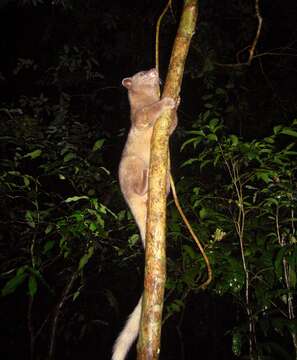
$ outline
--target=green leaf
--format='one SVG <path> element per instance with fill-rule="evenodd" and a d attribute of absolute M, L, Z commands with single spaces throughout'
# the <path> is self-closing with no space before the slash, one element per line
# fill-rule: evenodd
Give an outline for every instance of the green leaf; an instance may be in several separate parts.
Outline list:
<path fill-rule="evenodd" d="M 239 141 L 237 136 L 235 135 L 230 135 L 231 143 L 232 141 L 232 146 L 237 146 Z"/>
<path fill-rule="evenodd" d="M 38 149 L 36 150 L 35 150 L 31 152 L 24 155 L 24 158 L 29 157 L 32 159 L 34 159 L 40 156 L 42 152 L 42 150 Z"/>
<path fill-rule="evenodd" d="M 213 131 L 214 131 L 216 127 L 219 122 L 219 119 L 218 118 L 214 118 L 210 120 L 209 125 L 208 125 L 210 130 Z"/>
<path fill-rule="evenodd" d="M 197 162 L 199 160 L 196 158 L 194 159 L 190 159 L 184 162 L 181 166 L 182 167 L 189 165 L 190 165 L 194 162 Z"/>
<path fill-rule="evenodd" d="M 80 222 L 83 220 L 84 220 L 84 213 L 82 211 L 78 210 L 79 211 L 75 211 L 71 216 L 73 218 L 79 223 Z M 88 209 L 89 211 L 91 210 L 89 209 Z"/>
<path fill-rule="evenodd" d="M 286 150 L 285 155 L 292 156 L 297 156 L 297 152 L 295 151 L 287 151 Z"/>
<path fill-rule="evenodd" d="M 30 275 L 29 279 L 28 284 L 29 295 L 33 298 L 35 295 L 37 291 L 37 282 L 35 276 L 31 275 Z"/>
<path fill-rule="evenodd" d="M 88 262 L 89 258 L 88 254 L 84 254 L 86 255 L 82 255 L 84 256 L 80 259 L 79 264 L 78 270 L 80 270 L 84 268 L 84 267 Z"/>
<path fill-rule="evenodd" d="M 72 153 L 68 153 L 64 156 L 63 161 L 64 162 L 68 162 L 73 159 L 76 158 L 76 154 Z"/>
<path fill-rule="evenodd" d="M 45 230 L 45 231 L 46 236 L 48 234 L 54 229 L 54 225 L 52 224 L 48 224 Z"/>
<path fill-rule="evenodd" d="M 126 210 L 122 210 L 117 214 L 117 218 L 121 223 L 125 218 L 126 214 Z"/>
<path fill-rule="evenodd" d="M 34 220 L 32 212 L 29 210 L 27 210 L 25 216 L 26 219 L 29 226 L 33 228 L 35 228 L 35 220 Z"/>
<path fill-rule="evenodd" d="M 25 271 L 27 267 L 24 266 L 24 267 L 19 268 L 15 276 L 9 280 L 8 280 L 4 286 L 1 291 L 1 295 L 4 296 L 6 296 L 12 293 L 23 283 L 27 276 L 27 272 L 26 274 Z"/>
<path fill-rule="evenodd" d="M 217 135 L 210 133 L 212 134 L 208 134 L 207 137 L 207 139 L 211 141 L 217 141 L 218 140 Z"/>
<path fill-rule="evenodd" d="M 103 229 L 104 227 L 104 220 L 99 213 L 99 212 L 93 209 L 87 209 L 87 212 L 95 216 L 98 223 Z M 97 224 L 96 225 L 97 227 Z"/>
<path fill-rule="evenodd" d="M 95 222 L 91 222 L 89 225 L 89 229 L 93 232 L 95 232 L 97 230 L 97 226 Z"/>
<path fill-rule="evenodd" d="M 96 141 L 93 146 L 92 151 L 95 151 L 101 149 L 101 148 L 103 145 L 105 141 L 105 139 L 100 139 Z"/>
<path fill-rule="evenodd" d="M 210 110 L 208 110 L 204 112 L 202 116 L 203 120 L 203 122 L 207 121 L 208 118 L 210 114 Z"/>
<path fill-rule="evenodd" d="M 208 164 L 212 162 L 212 160 L 207 160 L 203 161 L 200 165 L 200 170 L 201 172 L 203 168 Z"/>
<path fill-rule="evenodd" d="M 214 106 L 214 105 L 210 103 L 206 103 L 205 102 L 204 107 L 208 109 L 212 109 Z"/>
<path fill-rule="evenodd" d="M 79 288 L 73 295 L 72 300 L 75 301 L 79 296 L 81 292 Z"/>
<path fill-rule="evenodd" d="M 67 203 L 74 202 L 78 201 L 82 199 L 86 199 L 86 200 L 90 198 L 86 196 L 72 196 L 74 197 L 69 197 L 64 201 Z"/>
<path fill-rule="evenodd" d="M 272 136 L 264 138 L 264 141 L 268 143 L 269 144 L 274 144 L 275 140 L 274 141 L 274 136 Z"/>
<path fill-rule="evenodd" d="M 18 171 L 8 171 L 7 173 L 11 175 L 18 176 L 19 176 L 22 174 Z"/>
<path fill-rule="evenodd" d="M 279 203 L 278 199 L 274 198 L 275 197 L 271 197 L 267 199 L 265 203 L 265 205 L 271 206 L 272 205 L 278 206 L 279 204 Z"/>
<path fill-rule="evenodd" d="M 195 146 L 199 143 L 201 142 L 202 138 L 203 137 L 197 137 L 189 139 L 183 143 L 180 149 L 180 151 L 183 151 L 186 146 L 192 143 L 194 143 L 194 147 Z"/>
<path fill-rule="evenodd" d="M 216 91 L 215 91 L 217 95 L 226 95 L 226 90 L 222 88 L 217 88 Z M 230 83 L 229 82 L 229 86 L 228 88 L 233 88 L 233 85 Z M 231 87 L 230 86 L 231 84 Z"/>
<path fill-rule="evenodd" d="M 268 183 L 272 181 L 271 178 L 272 175 L 270 171 L 260 170 L 256 172 L 256 174 L 257 178 L 262 180 L 266 183 Z"/>
<path fill-rule="evenodd" d="M 130 236 L 128 240 L 129 247 L 133 247 L 139 240 L 140 237 L 139 234 L 134 234 Z"/>
<path fill-rule="evenodd" d="M 91 257 L 93 256 L 94 252 L 94 246 L 90 246 L 86 254 L 83 255 L 79 262 L 79 266 L 78 269 L 79 271 L 83 269 L 88 262 Z"/>
<path fill-rule="evenodd" d="M 281 130 L 281 134 L 283 134 L 294 137 L 297 137 L 297 131 L 292 130 L 291 128 L 286 127 Z"/>
<path fill-rule="evenodd" d="M 278 126 L 273 127 L 273 131 L 275 135 L 279 134 L 283 126 L 282 125 L 278 125 Z"/>
<path fill-rule="evenodd" d="M 206 208 L 202 208 L 199 212 L 199 217 L 202 219 L 200 220 L 204 220 L 207 216 L 208 213 Z"/>
<path fill-rule="evenodd" d="M 182 247 L 184 252 L 192 259 L 197 259 L 197 253 L 195 252 L 191 246 L 187 245 L 183 245 Z"/>
<path fill-rule="evenodd" d="M 30 177 L 26 175 L 22 177 L 24 178 L 23 179 L 25 187 L 27 187 L 27 189 L 30 185 Z"/>
<path fill-rule="evenodd" d="M 283 258 L 285 255 L 286 249 L 287 248 L 283 247 L 278 251 L 276 258 L 275 263 L 274 261 L 275 271 L 279 279 L 282 277 L 283 273 Z"/>
<path fill-rule="evenodd" d="M 242 341 L 242 337 L 238 330 L 233 333 L 232 340 L 232 349 L 233 353 L 237 356 L 240 356 L 241 354 Z"/>
<path fill-rule="evenodd" d="M 46 242 L 43 249 L 42 253 L 45 254 L 49 252 L 54 246 L 55 242 L 52 240 L 50 240 Z"/>
<path fill-rule="evenodd" d="M 178 300 L 175 300 L 170 304 L 167 306 L 167 311 L 171 313 L 178 313 L 183 309 L 185 305 L 184 304 L 181 300 L 177 299 Z"/>

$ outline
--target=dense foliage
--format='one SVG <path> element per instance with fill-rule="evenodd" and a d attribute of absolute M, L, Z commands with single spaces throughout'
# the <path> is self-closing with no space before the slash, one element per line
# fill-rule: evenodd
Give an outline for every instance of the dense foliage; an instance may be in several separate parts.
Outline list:
<path fill-rule="evenodd" d="M 114 3 L 55 1 L 49 6 L 41 1 L 23 1 L 20 9 L 6 10 L 11 18 L 19 11 L 24 18 L 40 10 L 25 45 L 19 44 L 18 50 L 1 60 L 1 93 L 0 116 L 2 127 L 0 139 L 0 212 L 1 216 L 0 254 L 1 318 L 2 341 L 0 353 L 6 358 L 40 359 L 77 358 L 109 359 L 112 343 L 124 319 L 136 303 L 142 287 L 143 260 L 138 231 L 119 191 L 116 170 L 128 126 L 128 106 L 126 96 L 118 91 L 121 77 L 151 65 L 154 29 L 152 25 L 160 11 L 160 4 L 148 8 L 148 1 L 131 8 Z M 172 142 L 173 174 L 182 206 L 205 247 L 214 271 L 214 280 L 205 292 L 199 287 L 206 275 L 204 261 L 181 220 L 171 198 L 168 207 L 168 272 L 162 358 L 193 359 L 204 353 L 204 359 L 296 359 L 297 347 L 296 301 L 297 261 L 296 229 L 297 179 L 297 111 L 293 88 L 294 58 L 283 54 L 253 63 L 251 67 L 223 67 L 223 62 L 232 62 L 232 56 L 254 36 L 253 10 L 251 5 L 210 1 L 208 9 L 202 6 L 202 13 L 186 70 L 178 128 Z M 258 48 L 280 45 L 264 33 Z M 263 9 L 267 24 L 280 15 L 277 6 L 275 11 Z M 46 24 L 36 51 L 31 44 L 36 32 Z M 163 30 L 168 39 L 176 26 L 169 19 Z M 169 53 L 170 41 L 162 40 L 162 54 Z M 289 20 L 282 29 L 290 33 Z M 240 32 L 234 36 L 233 27 L 238 25 Z M 217 22 L 218 13 L 222 18 L 222 23 Z M 227 25 L 226 18 L 234 20 Z"/>

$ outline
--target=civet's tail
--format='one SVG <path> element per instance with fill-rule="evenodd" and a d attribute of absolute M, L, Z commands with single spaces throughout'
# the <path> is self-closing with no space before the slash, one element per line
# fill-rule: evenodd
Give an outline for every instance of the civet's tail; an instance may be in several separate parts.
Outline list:
<path fill-rule="evenodd" d="M 142 303 L 142 296 L 141 296 L 137 305 L 133 311 L 130 315 L 123 329 L 119 335 L 114 345 L 113 350 L 112 360 L 124 360 L 131 346 L 137 337 L 139 332 L 140 322 Z"/>

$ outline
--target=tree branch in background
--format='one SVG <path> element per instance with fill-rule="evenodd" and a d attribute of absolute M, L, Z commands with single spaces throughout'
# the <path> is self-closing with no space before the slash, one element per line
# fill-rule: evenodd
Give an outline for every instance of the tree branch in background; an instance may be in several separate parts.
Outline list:
<path fill-rule="evenodd" d="M 261 32 L 263 19 L 260 13 L 259 2 L 259 0 L 255 0 L 255 15 L 257 19 L 258 24 L 256 33 L 253 41 L 251 45 L 246 46 L 246 47 L 238 51 L 236 55 L 237 63 L 233 64 L 214 63 L 216 64 L 216 65 L 224 67 L 232 67 L 245 66 L 249 66 L 255 57 L 254 55 L 255 51 L 260 35 Z M 239 55 L 246 51 L 248 48 L 249 56 L 246 62 L 240 62 L 239 57 Z"/>

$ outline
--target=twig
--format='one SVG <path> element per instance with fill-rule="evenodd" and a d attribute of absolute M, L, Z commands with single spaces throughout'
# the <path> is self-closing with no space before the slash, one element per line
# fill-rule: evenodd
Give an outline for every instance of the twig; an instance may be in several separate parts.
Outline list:
<path fill-rule="evenodd" d="M 237 235 L 238 235 L 240 245 L 241 257 L 243 268 L 245 275 L 245 305 L 249 326 L 249 354 L 251 359 L 254 360 L 256 356 L 256 340 L 255 323 L 253 317 L 253 313 L 251 308 L 250 299 L 250 276 L 248 268 L 244 251 L 244 237 L 245 221 L 246 211 L 244 205 L 243 197 L 242 184 L 239 173 L 238 164 L 236 161 L 231 163 L 231 166 L 225 155 L 222 147 L 219 143 L 220 150 L 222 154 L 223 159 L 228 171 L 233 185 L 235 189 L 236 194 L 238 203 L 238 212 L 237 219 L 233 217 L 233 219 Z"/>
<path fill-rule="evenodd" d="M 261 30 L 263 20 L 260 14 L 259 4 L 259 0 L 256 0 L 255 2 L 255 6 L 256 16 L 258 21 L 258 25 L 255 37 L 251 47 L 249 51 L 249 55 L 248 64 L 249 66 L 253 58 L 256 46 L 257 45 Z"/>
<path fill-rule="evenodd" d="M 283 268 L 284 280 L 285 286 L 288 292 L 287 297 L 287 304 L 288 318 L 291 320 L 295 320 L 294 301 L 294 297 L 291 289 L 292 287 L 290 277 L 290 266 L 285 255 L 282 260 Z M 275 218 L 275 222 L 276 230 L 278 241 L 281 247 L 288 245 L 285 239 L 281 234 L 279 222 L 279 206 L 277 205 L 276 209 Z M 296 332 L 293 328 L 290 332 L 295 351 L 295 359 L 297 359 L 297 336 Z M 292 219 L 292 229 L 294 235 L 295 229 L 294 222 Z M 292 210 L 291 215 L 294 220 L 294 210 Z"/>
<path fill-rule="evenodd" d="M 233 67 L 250 66 L 250 65 L 252 61 L 256 56 L 254 56 L 255 50 L 260 36 L 262 25 L 263 19 L 260 13 L 259 2 L 259 0 L 255 0 L 255 13 L 258 23 L 257 30 L 255 36 L 251 45 L 249 45 L 242 49 L 238 51 L 236 56 L 237 58 L 238 63 L 232 64 L 215 63 L 215 65 L 226 67 Z M 249 53 L 248 61 L 244 62 L 239 62 L 239 54 L 240 54 L 248 49 Z"/>
<path fill-rule="evenodd" d="M 178 323 L 176 326 L 176 329 L 178 334 L 180 345 L 180 349 L 181 353 L 180 356 L 180 360 L 184 360 L 185 358 L 185 345 L 183 339 L 183 337 L 181 329 L 181 325 L 183 321 L 184 317 L 185 307 L 183 307 Z"/>
<path fill-rule="evenodd" d="M 56 340 L 56 332 L 60 314 L 69 293 L 77 277 L 78 273 L 76 270 L 72 275 L 71 278 L 66 287 L 65 287 L 60 300 L 56 307 L 56 309 L 54 315 L 51 333 L 50 343 L 49 354 L 49 359 L 54 359 L 55 346 Z"/>

